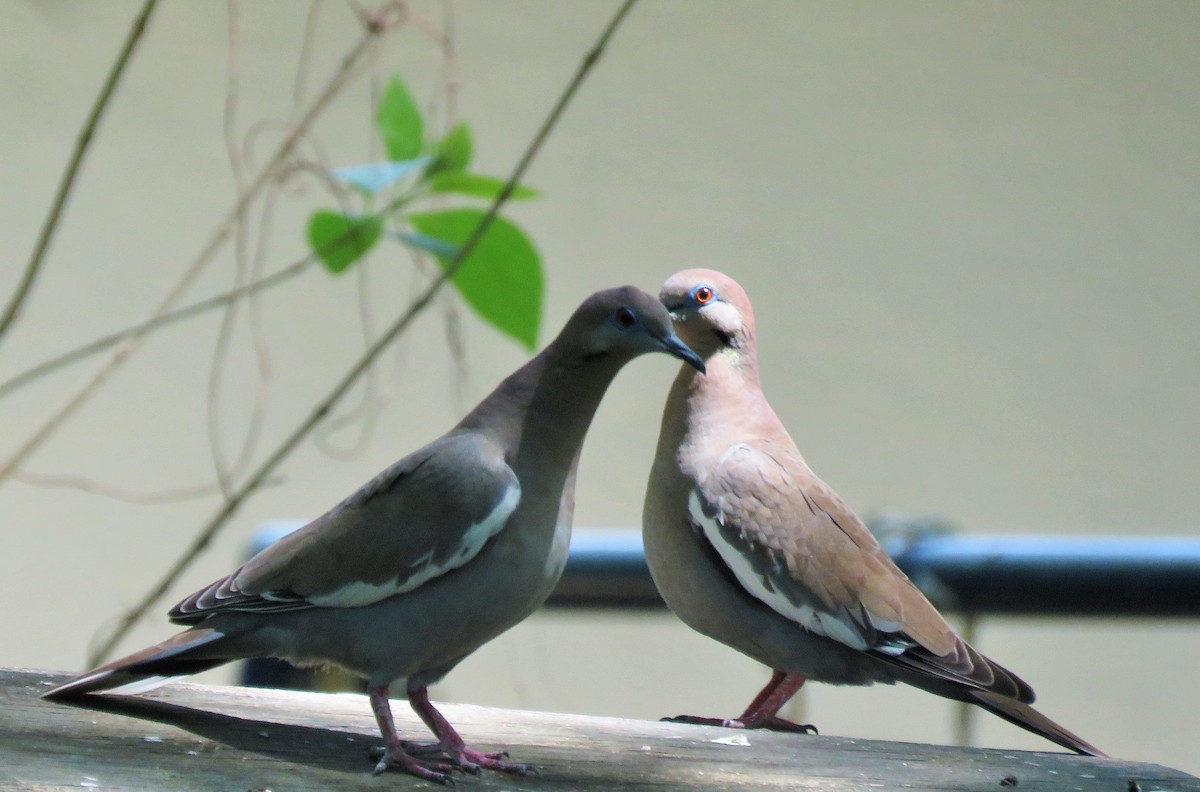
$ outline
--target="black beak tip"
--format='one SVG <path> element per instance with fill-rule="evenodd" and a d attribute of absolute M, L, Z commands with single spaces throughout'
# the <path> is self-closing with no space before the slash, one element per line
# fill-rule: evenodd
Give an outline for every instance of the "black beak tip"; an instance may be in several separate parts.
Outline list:
<path fill-rule="evenodd" d="M 677 337 L 672 334 L 668 339 L 664 340 L 664 347 L 668 353 L 682 360 L 694 368 L 702 374 L 706 373 L 706 367 L 703 359 Z"/>

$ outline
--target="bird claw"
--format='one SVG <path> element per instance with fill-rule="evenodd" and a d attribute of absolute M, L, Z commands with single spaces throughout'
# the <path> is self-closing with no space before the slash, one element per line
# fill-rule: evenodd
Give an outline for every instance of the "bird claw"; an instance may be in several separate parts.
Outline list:
<path fill-rule="evenodd" d="M 418 778 L 445 786 L 454 786 L 454 780 L 449 773 L 457 768 L 452 764 L 446 764 L 441 762 L 419 761 L 402 750 L 392 751 L 384 749 L 372 773 L 374 775 L 381 775 L 390 769 L 395 768 Z"/>
<path fill-rule="evenodd" d="M 401 741 L 401 750 L 389 757 L 387 749 L 381 746 L 371 748 L 368 753 L 371 759 L 378 761 L 374 774 L 380 774 L 390 767 L 396 767 L 418 776 L 444 784 L 454 782 L 449 772 L 456 771 L 479 777 L 483 768 L 519 775 L 541 775 L 534 765 L 506 761 L 510 756 L 509 751 L 484 752 L 465 747 L 457 749 L 438 743 L 420 743 Z M 434 778 L 414 768 L 421 768 L 443 776 L 445 778 Z M 428 760 L 434 757 L 446 760 L 433 762 Z"/>
<path fill-rule="evenodd" d="M 465 774 L 469 774 L 475 776 L 480 776 L 482 772 L 482 768 L 479 764 L 455 757 L 455 768 Z"/>
<path fill-rule="evenodd" d="M 444 785 L 453 785 L 454 781 L 451 775 L 452 770 L 462 769 L 453 764 L 425 760 L 421 761 L 406 752 L 403 747 L 397 746 L 394 750 L 386 747 L 372 749 L 370 753 L 372 759 L 379 757 L 372 774 L 377 776 L 392 768 L 398 769 L 420 778 Z"/>
<path fill-rule="evenodd" d="M 534 766 L 526 764 L 508 761 L 509 755 L 508 751 L 490 752 L 483 752 L 464 747 L 455 753 L 454 760 L 465 768 L 473 767 L 472 773 L 477 775 L 482 768 L 519 775 L 539 774 Z"/>
<path fill-rule="evenodd" d="M 799 724 L 776 716 L 766 720 L 759 725 L 748 725 L 743 728 L 759 728 L 771 731 L 798 733 L 814 735 L 818 735 L 819 732 L 816 726 L 811 724 Z"/>
<path fill-rule="evenodd" d="M 429 742 L 425 743 L 402 741 L 402 745 L 405 751 L 412 756 L 417 757 L 435 757 L 448 758 L 452 755 L 452 751 L 448 750 L 443 744 L 435 742 Z"/>

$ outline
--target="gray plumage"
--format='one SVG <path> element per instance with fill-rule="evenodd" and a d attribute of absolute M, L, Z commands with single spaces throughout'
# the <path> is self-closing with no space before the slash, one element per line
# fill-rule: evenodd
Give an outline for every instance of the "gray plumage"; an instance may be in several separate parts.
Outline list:
<path fill-rule="evenodd" d="M 645 549 L 652 576 L 669 607 L 691 627 L 775 669 L 774 678 L 738 719 L 682 718 L 687 721 L 751 728 L 805 729 L 777 717 L 778 710 L 808 678 L 835 684 L 907 683 L 950 698 L 971 702 L 1078 753 L 1102 755 L 1100 751 L 1030 707 L 1035 695 L 1028 684 L 963 641 L 887 555 L 853 510 L 811 470 L 764 396 L 760 387 L 753 310 L 744 290 L 728 276 L 709 270 L 688 270 L 668 278 L 659 297 L 673 314 L 679 336 L 706 360 L 707 374 L 701 379 L 682 369 L 668 396 L 643 514 Z"/>
<path fill-rule="evenodd" d="M 703 362 L 674 335 L 669 315 L 657 300 L 631 286 L 595 293 L 583 303 L 548 348 L 508 378 L 446 434 L 391 466 L 327 513 L 259 553 L 232 574 L 187 597 L 170 612 L 171 621 L 191 628 L 167 641 L 83 674 L 45 694 L 57 698 L 199 671 L 236 658 L 275 656 L 300 664 L 335 664 L 365 678 L 385 745 L 376 773 L 393 766 L 431 780 L 446 782 L 451 768 L 477 773 L 480 766 L 520 773 L 528 767 L 470 749 L 428 701 L 426 690 L 475 649 L 531 614 L 551 593 L 565 565 L 573 510 L 575 473 L 585 433 L 607 387 L 625 363 L 644 352 L 665 351 L 703 370 Z M 402 684 L 413 707 L 437 736 L 439 757 L 433 760 L 406 752 L 394 731 L 387 695 L 390 684 Z"/>

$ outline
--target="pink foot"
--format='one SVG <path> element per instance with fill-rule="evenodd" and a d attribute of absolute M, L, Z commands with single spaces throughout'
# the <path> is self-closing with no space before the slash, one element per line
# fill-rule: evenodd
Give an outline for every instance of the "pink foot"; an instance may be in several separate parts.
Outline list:
<path fill-rule="evenodd" d="M 734 719 L 709 718 L 685 715 L 661 719 L 665 721 L 698 725 L 711 725 L 745 730 L 762 729 L 772 731 L 812 734 L 818 734 L 816 727 L 809 724 L 797 724 L 777 716 L 778 712 L 804 684 L 805 676 L 798 673 L 790 673 L 776 669 L 770 680 L 738 718 Z"/>
<path fill-rule="evenodd" d="M 508 761 L 508 752 L 483 752 L 468 747 L 458 733 L 431 703 L 425 688 L 415 688 L 408 691 L 409 701 L 414 710 L 440 740 L 433 749 L 454 763 L 455 768 L 477 776 L 483 768 L 520 775 L 537 774 L 536 768 L 530 765 Z"/>
<path fill-rule="evenodd" d="M 373 775 L 380 775 L 393 767 L 420 778 L 444 785 L 453 783 L 450 773 L 457 768 L 453 765 L 424 759 L 420 760 L 408 754 L 401 746 L 397 745 L 391 747 L 372 750 L 372 758 L 380 757 L 373 771 Z"/>
<path fill-rule="evenodd" d="M 744 722 L 742 728 L 749 729 L 761 729 L 771 731 L 812 734 L 819 734 L 817 727 L 811 724 L 800 724 L 775 716 L 767 718 L 758 720 L 748 719 Z"/>
<path fill-rule="evenodd" d="M 482 768 L 520 775 L 538 774 L 537 769 L 532 765 L 508 761 L 508 752 L 483 752 L 465 746 L 452 753 L 453 759 L 463 771 L 478 775 Z"/>
<path fill-rule="evenodd" d="M 537 769 L 531 765 L 507 761 L 509 757 L 508 751 L 483 752 L 464 746 L 460 748 L 436 743 L 406 743 L 402 746 L 410 756 L 418 759 L 435 758 L 451 762 L 445 767 L 478 776 L 483 768 L 521 775 L 538 774 Z M 372 758 L 379 758 L 384 754 L 383 748 L 372 751 Z"/>

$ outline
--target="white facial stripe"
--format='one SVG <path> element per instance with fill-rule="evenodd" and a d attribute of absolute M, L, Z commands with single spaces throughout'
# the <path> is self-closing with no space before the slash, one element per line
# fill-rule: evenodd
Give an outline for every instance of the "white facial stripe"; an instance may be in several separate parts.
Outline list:
<path fill-rule="evenodd" d="M 767 588 L 747 557 L 723 538 L 717 520 L 704 513 L 698 492 L 693 490 L 689 497 L 689 515 L 693 522 L 699 525 L 709 541 L 746 591 L 784 617 L 817 634 L 831 638 L 856 649 L 864 650 L 869 647 L 858 632 L 835 615 L 819 611 L 808 605 L 797 605 L 779 592 Z"/>
<path fill-rule="evenodd" d="M 312 595 L 306 598 L 312 604 L 324 607 L 359 607 L 369 605 L 395 595 L 414 590 L 426 582 L 451 570 L 462 566 L 475 557 L 487 541 L 501 530 L 519 503 L 521 494 L 520 484 L 514 481 L 505 491 L 493 510 L 479 522 L 469 526 L 463 534 L 460 546 L 442 565 L 434 565 L 432 551 L 419 557 L 408 574 L 399 574 L 390 580 L 375 584 L 359 581 L 354 581 L 328 593 Z"/>

